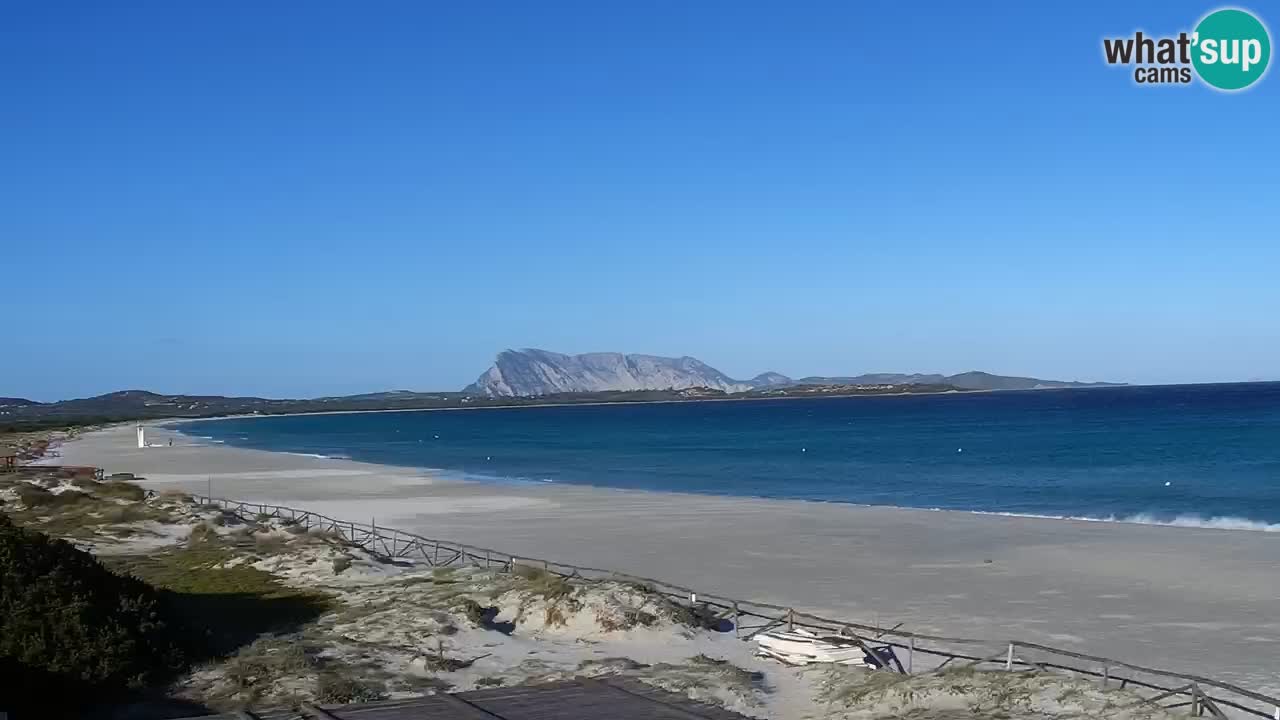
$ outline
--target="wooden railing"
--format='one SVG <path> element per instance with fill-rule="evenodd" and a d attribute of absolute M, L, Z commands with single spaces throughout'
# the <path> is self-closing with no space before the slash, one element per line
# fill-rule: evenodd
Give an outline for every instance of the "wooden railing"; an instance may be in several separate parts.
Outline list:
<path fill-rule="evenodd" d="M 1280 698 L 1202 676 L 1165 670 L 1029 642 L 949 637 L 821 617 L 789 607 L 707 594 L 652 578 L 510 554 L 501 551 L 427 537 L 387 527 L 334 519 L 315 512 L 274 505 L 193 495 L 196 504 L 229 512 L 248 522 L 274 518 L 301 525 L 308 530 L 332 533 L 343 541 L 384 558 L 409 558 L 437 567 L 478 566 L 510 572 L 516 565 L 539 568 L 562 577 L 592 581 L 616 581 L 640 584 L 694 610 L 707 620 L 731 620 L 735 634 L 745 639 L 767 630 L 804 628 L 851 641 L 866 648 L 887 646 L 903 652 L 907 656 L 902 671 L 910 675 L 918 670 L 936 672 L 959 660 L 964 663 L 958 667 L 1053 671 L 1098 679 L 1102 686 L 1154 691 L 1139 701 L 1168 709 L 1187 708 L 1192 716 L 1228 717 L 1226 709 L 1270 720 L 1280 720 Z M 933 660 L 917 669 L 916 656 Z"/>
<path fill-rule="evenodd" d="M 100 481 L 104 479 L 104 469 L 90 466 L 54 465 L 26 464 L 20 464 L 6 468 L 6 472 L 21 475 L 63 476 L 64 477 L 89 476 L 96 480 Z"/>

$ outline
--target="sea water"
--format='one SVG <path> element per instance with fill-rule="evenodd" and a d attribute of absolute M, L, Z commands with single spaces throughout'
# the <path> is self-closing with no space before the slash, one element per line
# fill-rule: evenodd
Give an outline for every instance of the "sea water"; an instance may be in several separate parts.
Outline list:
<path fill-rule="evenodd" d="M 179 426 L 184 432 L 237 446 L 442 470 L 460 477 L 491 482 L 548 482 L 621 488 L 1261 530 L 1280 531 L 1280 383 L 1237 384 L 830 398 L 338 414 L 199 421 Z"/>

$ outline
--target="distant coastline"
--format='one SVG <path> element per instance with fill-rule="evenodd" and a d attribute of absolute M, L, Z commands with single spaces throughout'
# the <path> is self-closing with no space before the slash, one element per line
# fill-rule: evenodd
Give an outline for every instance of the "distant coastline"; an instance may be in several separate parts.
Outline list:
<path fill-rule="evenodd" d="M 183 421 L 287 416 L 486 409 L 655 404 L 832 398 L 967 395 L 992 393 L 1009 394 L 1032 392 L 1118 390 L 1128 388 L 1164 388 L 1251 385 L 1262 386 L 1276 384 L 1280 381 L 1238 381 L 1232 382 L 1141 384 L 1105 384 L 1071 387 L 1052 387 L 1009 389 L 935 389 L 924 386 L 901 386 L 915 388 L 886 391 L 811 391 L 789 394 L 769 394 L 765 391 L 728 394 L 696 388 L 661 391 L 618 391 L 606 393 L 569 393 L 569 397 L 608 396 L 603 398 L 574 400 L 559 396 L 516 398 L 484 398 L 455 393 L 381 393 L 345 398 L 323 398 L 312 400 L 270 400 L 259 398 L 230 398 L 219 396 L 162 395 L 143 391 L 127 391 L 86 399 L 6 407 L 6 414 L 0 417 L 0 432 L 25 432 L 72 427 L 108 426 L 123 423 L 174 423 Z M 163 411 L 160 407 L 211 402 L 234 405 L 221 412 L 213 408 L 186 413 Z M 409 396 L 437 398 L 436 402 L 449 404 L 419 405 L 417 400 L 406 400 L 407 407 L 367 398 L 378 396 L 400 398 Z M 368 405 L 355 407 L 287 409 L 290 405 L 311 406 L 349 402 Z M 112 409 L 113 397 L 142 396 L 144 401 Z M 281 410 L 255 411 L 237 410 L 247 403 L 265 404 Z M 692 392 L 705 393 L 685 397 L 662 395 Z M 82 409 L 60 409 L 68 405 L 89 406 Z M 60 408 L 55 413 L 44 414 L 43 408 Z"/>
<path fill-rule="evenodd" d="M 667 404 L 810 400 L 821 399 L 855 399 L 885 397 L 928 397 L 964 395 L 1063 392 L 1112 390 L 1137 387 L 1177 387 L 1185 384 L 1141 386 L 1133 385 L 1108 384 L 1086 387 L 1042 388 L 1010 390 L 990 389 L 954 389 L 932 391 L 832 394 L 787 395 L 740 397 L 736 396 L 681 398 L 645 400 L 616 400 L 573 402 L 528 402 L 517 404 L 492 404 L 437 407 L 330 410 L 272 413 L 256 413 L 197 417 L 149 418 L 143 422 L 172 425 L 190 422 L 236 419 L 386 413 L 432 412 L 610 406 L 615 405 L 656 405 Z M 1201 383 L 1205 385 L 1253 383 Z"/>
<path fill-rule="evenodd" d="M 771 401 L 889 397 L 963 395 L 991 393 L 1037 392 L 1059 390 L 1083 390 L 1112 389 L 1125 386 L 1102 386 L 1085 388 L 1044 388 L 1033 390 L 966 390 L 954 389 L 942 391 L 793 395 L 746 397 L 704 397 L 639 400 L 612 400 L 573 402 L 528 402 L 516 404 L 471 404 L 458 406 L 307 411 L 276 413 L 255 413 L 197 417 L 149 418 L 144 422 L 171 425 L 199 421 L 260 418 L 358 414 L 495 410 L 606 406 L 617 405 L 651 405 L 697 403 Z"/>
<path fill-rule="evenodd" d="M 427 391 L 394 390 L 338 396 L 278 399 L 248 396 L 164 394 L 143 390 L 124 390 L 91 397 L 39 403 L 22 397 L 0 397 L 0 433 L 173 418 L 208 418 L 228 416 L 291 415 L 339 412 L 386 412 L 414 410 L 668 402 L 959 393 L 994 390 L 1071 389 L 1125 386 L 1121 383 L 1049 380 L 1025 376 L 1009 376 L 974 370 L 951 375 L 932 373 L 873 373 L 793 378 L 771 370 L 745 380 L 735 379 L 691 356 L 673 357 L 608 352 L 571 355 L 529 348 L 499 352 L 492 367 L 461 391 Z"/>
<path fill-rule="evenodd" d="M 801 386 L 731 393 L 701 387 L 661 390 L 585 392 L 523 397 L 495 397 L 450 393 L 393 392 L 340 397 L 297 400 L 277 400 L 249 397 L 162 395 L 145 391 L 124 391 L 85 399 L 13 406 L 0 421 L 0 433 L 74 426 L 103 426 L 121 422 L 344 413 L 592 405 L 635 404 L 721 400 L 747 400 L 904 395 L 927 395 L 974 392 L 948 386 L 918 385 L 895 386 Z"/>

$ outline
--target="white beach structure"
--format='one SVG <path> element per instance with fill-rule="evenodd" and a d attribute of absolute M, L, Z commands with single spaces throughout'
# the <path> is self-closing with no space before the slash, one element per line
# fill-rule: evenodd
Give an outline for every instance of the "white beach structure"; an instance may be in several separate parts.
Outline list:
<path fill-rule="evenodd" d="M 137 448 L 146 448 L 145 435 L 145 431 L 142 425 L 139 423 L 136 428 L 137 440 Z"/>

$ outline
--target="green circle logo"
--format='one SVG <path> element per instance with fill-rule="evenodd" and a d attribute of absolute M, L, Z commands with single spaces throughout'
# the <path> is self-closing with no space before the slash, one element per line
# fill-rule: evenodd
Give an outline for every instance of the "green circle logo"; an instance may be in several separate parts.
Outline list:
<path fill-rule="evenodd" d="M 1221 90 L 1234 91 L 1250 86 L 1263 76 L 1269 63 L 1271 48 L 1270 36 L 1265 26 L 1253 14 L 1237 9 L 1221 9 L 1208 14 L 1197 26 L 1192 40 L 1194 47 L 1192 60 L 1199 77 L 1209 85 Z"/>

